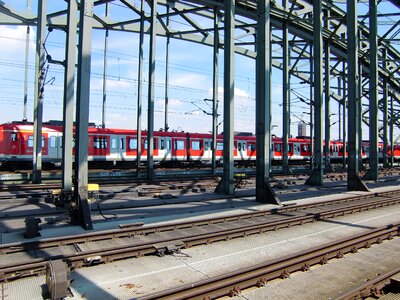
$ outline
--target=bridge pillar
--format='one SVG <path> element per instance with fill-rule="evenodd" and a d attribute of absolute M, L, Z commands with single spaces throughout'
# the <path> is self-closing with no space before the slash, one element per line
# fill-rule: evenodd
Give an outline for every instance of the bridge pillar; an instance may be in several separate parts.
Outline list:
<path fill-rule="evenodd" d="M 363 178 L 364 179 L 378 181 L 378 56 L 377 27 L 377 4 L 376 0 L 369 0 L 369 17 L 370 23 L 369 34 L 370 54 L 369 58 L 370 60 L 369 83 L 369 169 Z"/>
<path fill-rule="evenodd" d="M 77 90 L 76 113 L 76 144 L 75 167 L 75 184 L 74 197 L 76 204 L 75 219 L 80 223 L 83 228 L 89 230 L 93 228 L 88 201 L 88 133 L 89 111 L 90 85 L 91 53 L 92 33 L 93 11 L 93 0 L 81 0 L 80 7 L 79 36 L 78 68 L 77 77 Z"/>
<path fill-rule="evenodd" d="M 313 53 L 314 69 L 310 71 L 314 72 L 314 79 L 313 86 L 314 90 L 315 128 L 315 137 L 311 141 L 314 145 L 312 154 L 313 158 L 313 170 L 311 176 L 306 180 L 306 184 L 318 186 L 321 186 L 323 182 L 323 170 L 322 166 L 323 162 L 322 135 L 323 135 L 322 124 L 323 87 L 323 58 L 322 21 L 322 5 L 321 1 L 315 0 L 313 2 L 313 35 L 314 39 L 313 43 L 314 49 Z"/>
<path fill-rule="evenodd" d="M 257 1 L 257 7 L 259 19 L 257 21 L 257 34 L 256 45 L 257 49 L 256 66 L 256 201 L 264 203 L 279 204 L 281 203 L 274 193 L 269 184 L 269 180 L 271 161 L 271 41 L 270 6 L 270 0 Z"/>
<path fill-rule="evenodd" d="M 157 0 L 153 0 L 151 4 L 150 29 L 150 37 L 149 60 L 149 69 L 148 92 L 148 111 L 147 146 L 148 150 L 147 155 L 147 179 L 154 179 L 154 158 L 153 160 L 154 146 L 153 142 L 154 140 L 154 102 L 155 94 L 154 90 L 155 74 L 155 58 L 156 40 L 157 4 Z"/>
<path fill-rule="evenodd" d="M 64 73 L 64 83 L 63 106 L 63 140 L 62 142 L 63 146 L 62 150 L 63 152 L 62 159 L 63 157 L 62 170 L 62 186 L 64 191 L 70 193 L 72 192 L 72 173 L 73 155 L 72 151 L 73 145 L 73 124 L 74 102 L 75 92 L 74 88 L 75 74 L 75 61 L 76 45 L 77 19 L 77 5 L 75 1 L 68 1 L 67 28 Z"/>
<path fill-rule="evenodd" d="M 224 43 L 224 114 L 223 131 L 224 135 L 223 150 L 223 167 L 222 190 L 222 194 L 231 195 L 234 193 L 234 164 L 233 155 L 234 133 L 234 50 L 235 32 L 234 34 L 235 26 L 235 0 L 224 1 L 225 5 Z"/>
<path fill-rule="evenodd" d="M 359 62 L 358 58 L 359 42 L 358 29 L 357 0 L 347 0 L 347 34 L 348 56 L 348 93 L 349 97 L 348 104 L 348 149 L 348 173 L 347 186 L 348 190 L 367 191 L 370 189 L 362 182 L 359 176 L 359 148 L 360 120 L 359 101 L 361 101 L 359 91 Z"/>
<path fill-rule="evenodd" d="M 34 109 L 33 122 L 34 120 L 33 145 L 33 170 L 32 183 L 41 183 L 42 179 L 42 129 L 43 107 L 43 99 L 45 76 L 45 50 L 44 45 L 46 34 L 46 26 L 47 22 L 46 18 L 47 0 L 38 1 L 38 19 L 36 39 L 35 75 Z"/>

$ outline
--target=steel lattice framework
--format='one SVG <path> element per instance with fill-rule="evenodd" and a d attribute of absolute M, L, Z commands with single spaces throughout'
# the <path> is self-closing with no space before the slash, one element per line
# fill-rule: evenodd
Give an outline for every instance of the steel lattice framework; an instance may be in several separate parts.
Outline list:
<path fill-rule="evenodd" d="M 162 0 L 158 2 L 157 27 L 156 31 L 157 35 L 213 46 L 214 40 L 213 18 L 215 10 L 219 10 L 223 20 L 224 1 L 204 1 L 200 0 L 184 1 L 168 1 Z M 280 31 L 286 23 L 291 36 L 290 44 L 292 64 L 289 72 L 305 82 L 310 82 L 309 72 L 299 67 L 301 60 L 310 58 L 310 45 L 313 40 L 312 1 L 296 0 L 289 1 L 286 9 L 276 1 L 272 1 L 271 8 L 271 22 L 274 32 Z M 378 15 L 378 18 L 392 16 L 395 21 L 381 21 L 380 25 L 386 25 L 386 31 L 379 36 L 379 75 L 382 80 L 386 79 L 390 87 L 389 92 L 394 98 L 396 102 L 396 108 L 400 101 L 400 52 L 397 46 L 400 42 L 400 0 L 389 0 L 399 11 Z M 93 28 L 108 30 L 136 32 L 140 32 L 141 7 L 133 0 L 99 0 L 94 2 L 95 10 Z M 335 62 L 332 66 L 331 72 L 332 76 L 338 76 L 343 73 L 341 62 L 347 62 L 347 44 L 346 11 L 340 8 L 340 4 L 345 4 L 345 0 L 339 1 L 322 1 L 324 12 L 330 14 L 323 19 L 329 21 L 329 27 L 323 27 L 323 40 L 330 43 L 331 55 L 331 61 Z M 257 7 L 256 1 L 244 1 L 238 0 L 236 4 L 235 37 L 235 53 L 256 58 L 255 44 Z M 0 25 L 37 25 L 37 16 L 31 16 L 26 12 L 16 11 L 11 7 L 0 3 Z M 359 55 L 366 74 L 369 70 L 368 54 L 369 50 L 369 30 L 366 16 L 359 16 L 360 33 L 362 41 Z M 131 10 L 131 15 L 128 19 L 118 20 L 102 16 L 104 9 L 99 8 L 111 2 Z M 67 25 L 67 9 L 47 14 L 48 26 L 65 30 Z M 282 68 L 282 53 L 278 50 L 274 52 L 273 67 Z M 272 35 L 272 44 L 282 45 L 282 36 L 279 32 Z M 400 127 L 400 119 L 399 110 L 395 109 L 394 113 L 396 125 Z M 149 32 L 149 15 L 146 16 L 144 33 Z M 332 90 L 331 94 L 337 101 L 341 101 L 343 97 Z M 179 20 L 179 22 L 166 24 L 166 18 Z M 369 77 L 365 77 L 363 84 L 367 85 Z M 219 46 L 223 47 L 224 43 L 222 39 Z M 177 29 L 172 24 L 180 24 Z M 223 24 L 218 30 L 223 31 Z M 368 124 L 368 117 L 363 119 Z M 96 7 L 100 13 L 96 15 Z M 383 107 L 382 100 L 379 107 Z M 170 8 L 167 14 L 166 7 Z"/>

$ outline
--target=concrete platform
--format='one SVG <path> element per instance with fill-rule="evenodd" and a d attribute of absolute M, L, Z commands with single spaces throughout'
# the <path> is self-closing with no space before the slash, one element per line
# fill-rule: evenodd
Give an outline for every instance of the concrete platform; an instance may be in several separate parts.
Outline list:
<path fill-rule="evenodd" d="M 254 198 L 255 191 L 249 183 L 250 188 L 239 190 L 232 196 L 226 196 L 222 200 L 220 195 L 216 195 L 210 189 L 203 193 L 187 191 L 168 191 L 173 197 L 169 199 L 156 198 L 151 195 L 144 197 L 137 197 L 137 188 L 121 187 L 110 189 L 102 193 L 106 195 L 120 191 L 126 191 L 112 196 L 104 196 L 99 202 L 95 201 L 92 205 L 92 217 L 94 230 L 117 229 L 120 224 L 126 224 L 140 222 L 147 224 L 156 224 L 162 222 L 175 222 L 175 221 L 241 213 L 250 211 L 276 208 L 276 205 L 257 203 Z M 62 220 L 40 215 L 46 212 L 55 212 L 59 211 L 52 205 L 42 202 L 24 204 L 0 203 L 0 214 L 14 216 L 29 213 L 41 218 L 41 236 L 35 239 L 64 235 L 72 235 L 86 232 L 79 226 L 74 226 L 64 221 L 66 215 L 57 216 Z M 325 182 L 323 187 L 313 187 L 302 184 L 290 185 L 283 189 L 274 189 L 283 204 L 304 203 L 324 201 L 334 198 L 344 198 L 353 195 L 359 195 L 368 194 L 368 192 L 348 192 L 345 182 L 341 181 Z M 0 222 L 0 243 L 9 243 L 25 240 L 23 235 L 25 224 L 22 218 L 15 221 L 4 219 Z M 377 186 L 370 193 L 393 189 L 393 181 L 386 183 L 371 183 L 371 186 Z M 104 210 L 104 217 L 97 211 L 98 205 Z M 115 216 L 117 218 L 107 219 Z M 140 189 L 145 188 L 141 185 Z"/>
<path fill-rule="evenodd" d="M 131 299 L 149 293 L 206 278 L 288 254 L 293 253 L 340 238 L 353 235 L 359 232 L 400 221 L 400 206 L 391 206 L 355 214 L 290 228 L 212 244 L 183 250 L 181 254 L 162 257 L 151 256 L 121 261 L 89 268 L 79 269 L 71 274 L 73 281 L 72 285 L 73 299 Z M 340 292 L 349 289 L 360 280 L 372 277 L 386 269 L 400 264 L 400 239 L 396 238 L 391 241 L 361 251 L 357 254 L 347 256 L 343 259 L 331 262 L 326 266 L 313 267 L 310 272 L 293 274 L 290 279 L 268 283 L 267 287 L 243 292 L 243 299 L 293 299 L 294 294 L 296 299 L 327 299 L 336 297 Z M 212 194 L 193 195 L 188 194 L 181 197 L 194 201 L 168 206 L 168 208 L 154 207 L 130 209 L 134 217 L 123 221 L 95 222 L 95 230 L 115 228 L 122 222 L 132 223 L 138 221 L 150 224 L 186 219 L 192 219 L 272 208 L 277 206 L 254 203 L 254 197 L 245 196 L 249 191 L 241 191 L 242 195 L 237 195 L 233 198 L 222 200 L 215 200 Z M 277 192 L 284 203 L 303 203 L 323 201 L 328 199 L 393 190 L 396 186 L 379 186 L 372 188 L 370 192 L 347 192 L 344 184 L 337 184 L 322 188 L 312 188 L 305 186 L 296 186 Z M 4 286 L 8 299 L 42 299 L 41 295 L 46 279 L 42 276 L 10 282 Z M 42 230 L 42 236 L 51 236 L 84 232 L 81 228 L 74 227 L 49 228 Z M 18 240 L 17 233 L 3 234 L 3 241 Z M 348 269 L 339 269 L 339 264 L 343 265 Z M 351 256 L 355 259 L 355 263 L 350 263 Z M 203 198 L 200 202 L 194 199 Z"/>

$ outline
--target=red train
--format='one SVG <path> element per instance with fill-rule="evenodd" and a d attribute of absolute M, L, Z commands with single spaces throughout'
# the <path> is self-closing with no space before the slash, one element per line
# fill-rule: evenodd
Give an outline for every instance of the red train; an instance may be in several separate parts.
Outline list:
<path fill-rule="evenodd" d="M 154 162 L 166 165 L 178 165 L 179 163 L 204 164 L 210 163 L 212 158 L 212 138 L 211 134 L 180 132 L 173 132 L 155 131 L 154 136 Z M 113 166 L 126 166 L 135 164 L 137 157 L 137 143 L 136 130 L 114 129 L 104 129 L 91 126 L 89 130 L 89 143 L 88 152 L 90 164 L 97 163 L 103 167 L 107 164 Z M 0 125 L 0 163 L 4 165 L 22 166 L 27 164 L 31 165 L 33 150 L 33 127 L 32 123 L 13 122 Z M 62 154 L 62 126 L 56 123 L 43 123 L 42 136 L 42 157 L 43 165 L 53 165 L 61 162 Z M 240 165 L 247 165 L 254 164 L 256 156 L 256 140 L 254 135 L 237 134 L 234 139 L 234 158 L 236 163 Z M 310 139 L 304 138 L 290 138 L 289 143 L 289 161 L 306 161 L 310 159 Z M 278 163 L 283 157 L 282 138 L 272 137 L 272 161 Z M 330 141 L 330 155 L 332 160 L 343 158 L 343 143 L 339 141 Z M 142 131 L 141 151 L 141 161 L 147 161 L 147 131 Z M 218 162 L 222 162 L 223 156 L 223 135 L 218 135 L 216 149 L 216 158 Z M 368 144 L 363 143 L 363 159 L 368 157 Z M 396 149 L 395 155 L 400 156 L 400 149 Z M 378 145 L 381 153 L 383 145 Z"/>

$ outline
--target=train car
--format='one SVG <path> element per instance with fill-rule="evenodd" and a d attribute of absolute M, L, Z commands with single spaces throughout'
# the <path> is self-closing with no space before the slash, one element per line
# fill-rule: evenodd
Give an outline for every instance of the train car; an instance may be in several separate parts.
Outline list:
<path fill-rule="evenodd" d="M 88 160 L 90 165 L 104 168 L 117 166 L 124 167 L 136 166 L 139 144 L 141 149 L 140 162 L 146 162 L 148 153 L 148 139 L 147 131 L 142 131 L 140 145 L 137 139 L 137 130 L 99 128 L 95 126 L 89 126 L 88 133 Z M 155 131 L 153 139 L 153 161 L 163 166 L 196 166 L 212 163 L 212 134 L 169 131 Z M 33 124 L 25 122 L 13 122 L 0 125 L 0 163 L 4 165 L 12 165 L 16 167 L 32 166 L 33 148 Z M 44 165 L 52 166 L 61 163 L 62 155 L 62 127 L 59 122 L 43 123 L 42 132 L 42 160 Z M 234 142 L 233 156 L 235 163 L 241 166 L 254 165 L 256 160 L 256 137 L 251 134 L 240 133 L 234 136 Z M 309 161 L 311 157 L 311 142 L 309 138 L 300 137 L 288 139 L 288 159 L 292 162 L 302 162 Z M 280 164 L 283 156 L 283 138 L 271 137 L 271 159 L 274 164 Z M 330 141 L 330 157 L 331 161 L 343 159 L 343 141 Z M 216 143 L 216 163 L 222 163 L 224 150 L 223 135 L 218 135 Z M 367 159 L 369 152 L 369 146 L 367 141 L 362 143 L 362 153 L 363 159 Z M 396 146 L 394 152 L 400 159 L 400 146 Z M 383 151 L 383 145 L 379 143 L 379 154 L 381 158 Z"/>
<path fill-rule="evenodd" d="M 16 122 L 0 125 L 0 162 L 3 164 L 8 164 L 13 165 L 16 167 L 27 165 L 27 164 L 32 165 L 32 159 L 34 151 L 34 145 L 33 126 L 34 125 Z M 60 150 L 62 133 L 56 126 L 42 127 L 42 140 L 41 144 L 42 152 L 42 161 L 44 165 L 52 165 L 58 158 L 61 162 L 61 152 Z"/>

